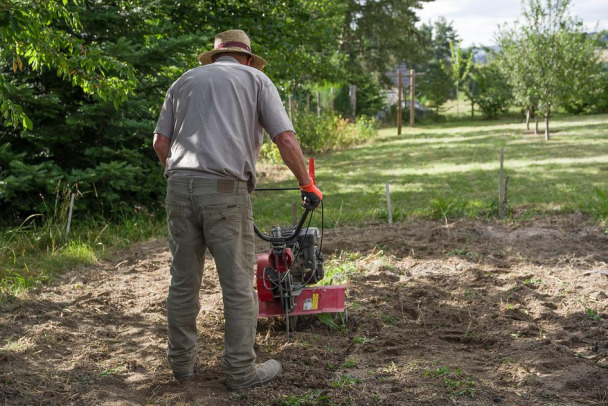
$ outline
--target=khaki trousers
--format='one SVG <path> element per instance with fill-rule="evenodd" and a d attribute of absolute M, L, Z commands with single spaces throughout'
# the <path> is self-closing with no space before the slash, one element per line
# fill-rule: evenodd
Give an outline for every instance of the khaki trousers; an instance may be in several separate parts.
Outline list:
<path fill-rule="evenodd" d="M 222 364 L 227 374 L 228 382 L 246 382 L 255 377 L 255 360 L 254 343 L 256 331 L 258 310 L 258 299 L 253 287 L 253 271 L 255 262 L 253 220 L 250 200 L 246 182 L 240 181 L 210 179 L 195 177 L 176 177 L 168 179 L 166 203 L 171 259 L 171 281 L 167 301 L 167 313 L 169 334 L 167 356 L 174 373 L 185 373 L 192 370 L 198 353 L 196 318 L 200 309 L 199 294 L 203 273 L 205 250 L 209 250 L 215 261 L 223 296 L 225 324 L 224 353 Z M 204 350 L 206 342 L 201 342 Z"/>

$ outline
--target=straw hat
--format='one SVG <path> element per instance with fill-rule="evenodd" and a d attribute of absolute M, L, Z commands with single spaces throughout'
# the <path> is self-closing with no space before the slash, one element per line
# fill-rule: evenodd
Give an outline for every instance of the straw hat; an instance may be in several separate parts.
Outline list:
<path fill-rule="evenodd" d="M 243 30 L 229 30 L 215 35 L 214 50 L 201 53 L 198 57 L 198 59 L 202 65 L 213 63 L 213 56 L 222 53 L 233 52 L 237 52 L 252 56 L 253 60 L 251 66 L 261 70 L 267 63 L 264 59 L 252 53 L 250 39 Z"/>

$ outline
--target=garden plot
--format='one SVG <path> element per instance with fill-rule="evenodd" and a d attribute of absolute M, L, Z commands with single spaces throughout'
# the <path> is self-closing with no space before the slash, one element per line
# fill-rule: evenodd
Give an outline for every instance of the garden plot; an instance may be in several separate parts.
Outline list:
<path fill-rule="evenodd" d="M 212 260 L 207 262 L 201 296 L 199 347 L 200 368 L 194 380 L 182 386 L 173 380 L 165 358 L 166 333 L 165 299 L 169 276 L 169 256 L 164 239 L 143 243 L 109 261 L 62 275 L 55 283 L 2 305 L 0 309 L 0 404 L 13 405 L 309 405 L 320 404 L 353 405 L 608 405 L 608 278 L 600 272 L 608 269 L 608 234 L 581 215 L 566 215 L 515 222 L 460 220 L 454 222 L 434 221 L 410 221 L 397 224 L 326 230 L 323 246 L 328 274 L 337 280 L 346 279 L 349 324 L 344 328 L 338 316 L 330 322 L 313 317 L 300 319 L 298 328 L 287 342 L 282 319 L 260 319 L 256 350 L 261 361 L 274 357 L 282 363 L 285 371 L 276 382 L 241 395 L 225 391 L 220 361 L 223 343 L 222 300 Z"/>

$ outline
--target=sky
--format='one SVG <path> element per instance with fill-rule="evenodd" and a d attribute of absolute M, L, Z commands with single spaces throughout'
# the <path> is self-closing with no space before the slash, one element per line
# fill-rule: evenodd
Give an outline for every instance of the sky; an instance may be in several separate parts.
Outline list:
<path fill-rule="evenodd" d="M 427 23 L 443 16 L 454 27 L 462 42 L 462 47 L 468 47 L 472 45 L 479 45 L 490 46 L 495 44 L 494 37 L 499 24 L 510 23 L 518 19 L 522 20 L 521 5 L 521 0 L 436 0 L 425 4 L 422 9 L 417 12 L 421 23 Z M 594 32 L 599 23 L 599 30 L 608 30 L 608 0 L 572 0 L 570 10 L 570 14 L 582 20 L 589 32 Z"/>

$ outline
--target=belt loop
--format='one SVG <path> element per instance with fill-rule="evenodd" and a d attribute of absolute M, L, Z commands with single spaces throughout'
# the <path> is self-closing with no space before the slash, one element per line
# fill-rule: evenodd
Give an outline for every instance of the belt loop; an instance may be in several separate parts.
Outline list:
<path fill-rule="evenodd" d="M 189 181 L 189 193 L 192 194 L 192 188 L 194 179 L 192 178 L 190 178 Z"/>

